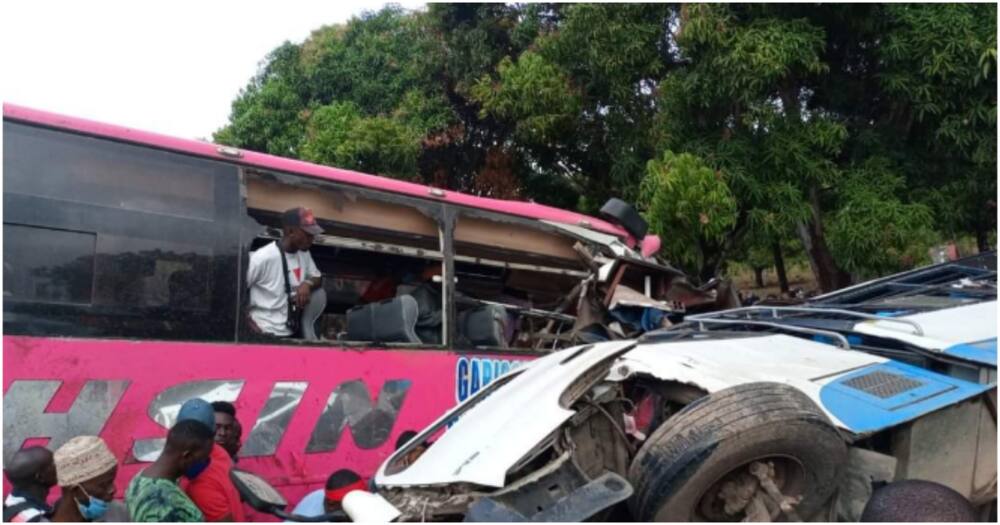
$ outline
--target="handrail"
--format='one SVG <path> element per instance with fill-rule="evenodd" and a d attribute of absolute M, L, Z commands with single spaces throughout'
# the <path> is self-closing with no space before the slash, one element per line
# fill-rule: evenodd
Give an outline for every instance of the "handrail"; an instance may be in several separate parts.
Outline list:
<path fill-rule="evenodd" d="M 921 326 L 914 321 L 906 319 L 879 316 L 877 315 L 843 309 L 829 308 L 805 307 L 749 307 L 752 308 L 764 308 L 772 310 L 772 314 L 776 314 L 777 311 L 822 312 L 830 312 L 865 319 L 889 322 L 894 322 L 900 324 L 905 324 L 913 328 L 915 335 L 923 336 L 924 332 Z M 778 315 L 773 315 L 776 319 Z"/>
<path fill-rule="evenodd" d="M 750 306 L 704 314 L 700 314 L 688 317 L 688 319 L 716 318 L 729 314 L 735 314 L 753 311 L 769 311 L 774 319 L 780 319 L 778 312 L 825 313 L 832 313 L 864 319 L 891 322 L 908 325 L 913 328 L 914 335 L 923 336 L 924 332 L 921 326 L 912 320 L 888 317 L 842 309 L 818 307 L 774 306 Z"/>
<path fill-rule="evenodd" d="M 847 350 L 851 349 L 849 341 L 841 334 L 831 331 L 793 326 L 766 321 L 750 320 L 733 320 L 708 318 L 706 319 L 696 319 L 692 322 L 698 323 L 700 330 L 705 332 L 704 323 L 715 324 L 744 325 L 761 326 L 765 326 L 787 331 L 829 337 L 838 341 L 841 348 Z M 691 318 L 686 319 L 691 321 Z"/>

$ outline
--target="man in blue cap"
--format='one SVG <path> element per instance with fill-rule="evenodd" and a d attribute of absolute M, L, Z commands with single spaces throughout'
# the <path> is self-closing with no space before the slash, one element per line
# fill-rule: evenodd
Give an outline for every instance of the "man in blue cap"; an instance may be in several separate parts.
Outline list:
<path fill-rule="evenodd" d="M 198 508 L 203 512 L 206 521 L 216 522 L 247 521 L 240 500 L 239 495 L 229 476 L 232 465 L 231 456 L 217 443 L 213 443 L 209 464 L 200 474 L 189 479 L 185 491 Z M 182 406 L 178 415 L 178 422 L 189 420 L 200 422 L 215 434 L 216 421 L 215 410 L 212 404 L 198 398 L 186 401 Z"/>

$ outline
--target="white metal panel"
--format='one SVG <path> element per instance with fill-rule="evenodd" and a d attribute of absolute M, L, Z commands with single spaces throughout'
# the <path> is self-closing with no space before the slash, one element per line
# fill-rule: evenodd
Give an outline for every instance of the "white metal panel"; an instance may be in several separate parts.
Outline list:
<path fill-rule="evenodd" d="M 522 368 L 516 377 L 468 411 L 410 466 L 401 472 L 387 476 L 384 470 L 391 461 L 384 462 L 376 477 L 376 483 L 381 486 L 406 486 L 442 484 L 464 482 L 496 487 L 503 487 L 507 470 L 575 413 L 559 406 L 559 397 L 574 380 L 600 361 L 632 345 L 634 341 L 619 341 L 595 345 L 566 363 L 561 362 L 578 351 L 580 347 L 566 349 L 534 361 Z M 451 418 L 451 414 L 461 409 L 461 405 L 440 418 L 432 427 Z M 462 404 L 478 401 L 478 396 L 474 396 Z"/>
<path fill-rule="evenodd" d="M 997 337 L 997 316 L 996 301 L 991 301 L 898 317 L 915 322 L 923 329 L 923 336 L 914 335 L 908 327 L 889 321 L 863 321 L 854 326 L 855 331 L 870 335 L 891 338 L 918 346 L 926 349 L 939 351 L 957 344 L 975 342 Z"/>
<path fill-rule="evenodd" d="M 823 407 L 819 394 L 820 387 L 846 373 L 869 365 L 883 363 L 886 359 L 857 351 L 845 350 L 826 344 L 781 334 L 754 337 L 706 340 L 676 341 L 640 345 L 619 358 L 612 370 L 610 380 L 621 380 L 636 374 L 645 374 L 662 379 L 695 385 L 712 392 L 741 384 L 764 381 L 788 384 L 807 394 L 818 406 Z M 840 420 L 827 411 L 827 415 L 840 427 L 847 428 Z"/>

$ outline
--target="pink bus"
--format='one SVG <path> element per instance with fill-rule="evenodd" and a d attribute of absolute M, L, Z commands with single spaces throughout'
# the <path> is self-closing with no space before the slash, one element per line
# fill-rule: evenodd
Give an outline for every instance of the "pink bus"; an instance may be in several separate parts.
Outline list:
<path fill-rule="evenodd" d="M 340 467 L 369 476 L 390 452 L 401 431 L 420 428 L 521 361 L 572 343 L 585 284 L 597 278 L 662 299 L 679 273 L 649 258 L 659 241 L 623 221 L 612 222 L 536 204 L 482 198 L 401 181 L 84 120 L 4 104 L 3 450 L 5 459 L 25 445 L 42 444 L 54 449 L 76 434 L 100 434 L 120 459 L 119 490 L 157 454 L 183 400 L 193 397 L 234 402 L 244 431 L 238 466 L 264 476 L 293 502 Z M 281 211 L 296 206 L 310 207 L 325 231 L 310 250 L 323 274 L 327 303 L 309 339 L 253 343 L 242 322 L 246 296 L 244 277 L 249 252 L 278 237 Z M 440 265 L 440 278 L 431 285 L 439 303 L 418 306 L 439 311 L 439 323 L 416 331 L 412 310 L 390 307 L 405 290 L 428 285 L 415 277 L 430 265 Z M 629 298 L 609 295 L 589 298 L 603 305 Z"/>

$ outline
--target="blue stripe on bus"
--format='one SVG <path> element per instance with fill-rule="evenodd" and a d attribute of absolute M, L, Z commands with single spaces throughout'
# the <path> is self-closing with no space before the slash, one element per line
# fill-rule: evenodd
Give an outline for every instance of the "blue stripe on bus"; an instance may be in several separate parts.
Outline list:
<path fill-rule="evenodd" d="M 997 367 L 997 339 L 994 338 L 978 342 L 958 344 L 944 349 L 943 354 Z"/>
<path fill-rule="evenodd" d="M 990 389 L 993 385 L 983 385 L 954 378 L 895 361 L 878 364 L 850 373 L 820 388 L 820 399 L 825 409 L 837 418 L 851 431 L 860 434 L 873 432 L 895 426 L 977 395 Z M 878 397 L 844 383 L 878 372 L 900 376 L 899 381 L 910 380 L 912 387 L 889 397 Z"/>

